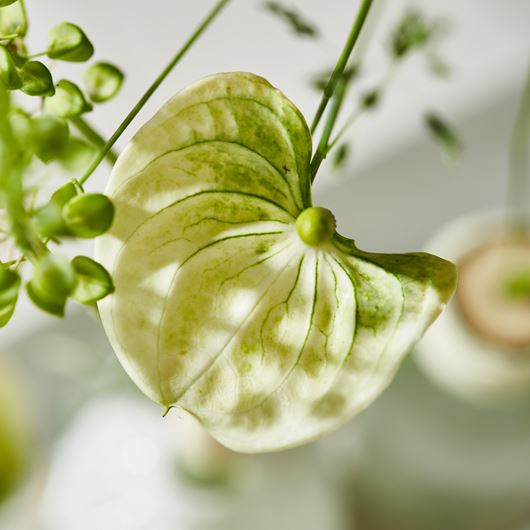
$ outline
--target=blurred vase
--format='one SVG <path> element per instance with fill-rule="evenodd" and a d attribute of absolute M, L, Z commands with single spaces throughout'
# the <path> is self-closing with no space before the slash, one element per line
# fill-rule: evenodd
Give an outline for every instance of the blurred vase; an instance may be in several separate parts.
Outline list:
<path fill-rule="evenodd" d="M 514 229 L 505 214 L 499 211 L 472 214 L 456 220 L 442 228 L 427 244 L 427 250 L 457 263 L 459 270 L 459 282 L 455 296 L 418 345 L 416 358 L 420 366 L 433 381 L 462 398 L 495 406 L 505 404 L 530 394 L 530 234 L 528 230 Z"/>
<path fill-rule="evenodd" d="M 524 530 L 530 525 L 530 407 L 525 402 L 503 409 L 480 406 L 460 400 L 431 383 L 409 358 L 400 369 L 391 386 L 364 412 L 349 425 L 343 435 L 351 438 L 349 455 L 343 452 L 341 460 L 343 468 L 350 466 L 342 490 L 349 492 L 352 519 L 361 530 Z"/>
<path fill-rule="evenodd" d="M 44 527 L 56 530 L 218 530 L 297 530 L 342 530 L 341 511 L 334 491 L 320 474 L 313 462 L 311 449 L 295 450 L 275 455 L 251 456 L 232 453 L 221 447 L 191 420 L 182 418 L 179 412 L 173 411 L 164 419 L 156 406 L 146 400 L 123 395 L 98 399 L 86 405 L 71 422 L 56 446 L 40 514 Z"/>

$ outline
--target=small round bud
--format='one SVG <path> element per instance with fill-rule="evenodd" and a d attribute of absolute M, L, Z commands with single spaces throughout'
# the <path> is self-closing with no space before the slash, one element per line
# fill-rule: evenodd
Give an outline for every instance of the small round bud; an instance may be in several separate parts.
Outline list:
<path fill-rule="evenodd" d="M 112 98 L 120 89 L 124 79 L 124 74 L 115 66 L 111 64 L 102 62 L 94 64 L 88 68 L 83 77 L 89 97 L 95 103 L 102 103 Z"/>
<path fill-rule="evenodd" d="M 81 28 L 75 24 L 64 22 L 54 27 L 50 32 L 49 37 L 48 51 L 47 54 L 49 58 L 73 62 L 83 62 L 89 59 L 93 55 L 94 51 L 93 46 Z"/>
<path fill-rule="evenodd" d="M 302 241 L 308 245 L 317 247 L 330 240 L 334 235 L 336 227 L 336 222 L 332 213 L 327 209 L 320 207 L 311 207 L 304 210 L 298 217 L 296 221 L 296 226 L 298 234 Z"/>
<path fill-rule="evenodd" d="M 67 259 L 62 256 L 49 253 L 45 255 L 36 262 L 32 278 L 27 285 L 28 295 L 35 304 L 42 309 L 52 314 L 63 317 L 66 300 L 75 287 L 76 281 L 75 271 Z"/>
<path fill-rule="evenodd" d="M 91 238 L 101 235 L 109 229 L 112 223 L 114 215 L 114 207 L 110 199 L 102 194 L 86 193 L 75 197 L 68 202 L 63 208 L 62 215 L 66 225 L 71 232 L 78 237 Z"/>

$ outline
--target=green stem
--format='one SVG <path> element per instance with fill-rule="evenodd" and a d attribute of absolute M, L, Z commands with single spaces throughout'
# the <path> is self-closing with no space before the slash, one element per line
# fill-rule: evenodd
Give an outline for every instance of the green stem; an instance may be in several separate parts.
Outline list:
<path fill-rule="evenodd" d="M 79 181 L 82 185 L 89 178 L 102 161 L 118 139 L 140 111 L 152 95 L 173 69 L 201 35 L 221 11 L 231 0 L 220 0 L 194 32 L 183 46 L 171 60 L 119 126 L 111 137 L 106 143 L 80 180 Z"/>
<path fill-rule="evenodd" d="M 357 108 L 355 108 L 339 131 L 329 145 L 327 152 L 329 152 L 340 140 L 344 135 L 363 113 L 367 108 L 361 102 Z M 396 63 L 392 61 L 384 77 L 377 90 L 379 102 L 381 101 L 384 93 L 391 81 L 396 71 Z"/>
<path fill-rule="evenodd" d="M 373 0 L 363 0 L 362 4 L 359 10 L 346 42 L 337 62 L 334 70 L 324 90 L 318 109 L 311 125 L 311 133 L 314 133 L 330 100 L 333 95 L 338 82 L 342 77 L 356 42 L 359 36 L 365 22 Z"/>
<path fill-rule="evenodd" d="M 101 150 L 104 148 L 106 143 L 104 139 L 83 117 L 79 116 L 79 117 L 72 119 L 71 122 L 84 137 L 88 140 L 96 147 Z M 113 165 L 117 162 L 117 153 L 112 150 L 108 150 L 105 156 L 109 162 Z"/>
<path fill-rule="evenodd" d="M 19 4 L 20 6 L 24 24 L 24 26 L 26 29 L 26 34 L 28 29 L 29 23 L 27 15 L 27 12 L 24 0 L 19 0 Z"/>
<path fill-rule="evenodd" d="M 0 35 L 0 41 L 8 40 L 12 40 L 18 37 L 19 36 L 16 32 L 15 34 L 5 35 Z"/>
<path fill-rule="evenodd" d="M 311 162 L 311 182 L 313 182 L 320 166 L 329 151 L 329 141 L 336 121 L 344 99 L 348 82 L 343 78 L 341 78 L 336 86 L 329 114 L 325 124 L 323 132 L 316 151 Z"/>
<path fill-rule="evenodd" d="M 3 185 L 3 189 L 5 197 L 5 209 L 8 218 L 12 235 L 19 250 L 30 259 L 34 259 L 46 252 L 46 246 L 38 237 L 31 228 L 28 216 L 23 204 L 22 175 L 18 168 L 6 175 Z"/>
<path fill-rule="evenodd" d="M 30 55 L 25 58 L 28 60 L 32 60 L 39 57 L 46 56 L 48 52 L 48 50 L 45 51 L 33 54 Z"/>
<path fill-rule="evenodd" d="M 528 202 L 530 199 L 530 157 L 529 153 L 530 143 L 530 65 L 529 67 L 526 82 L 520 101 L 518 112 L 512 134 L 510 145 L 510 172 L 508 198 L 508 209 L 516 229 L 521 229 L 526 230 L 530 224 L 530 213 L 528 207 Z"/>
<path fill-rule="evenodd" d="M 344 124 L 334 138 L 329 144 L 326 151 L 326 154 L 338 143 L 343 136 L 348 130 L 357 120 L 362 114 L 363 110 L 364 110 L 362 106 L 358 106 L 350 115 Z"/>

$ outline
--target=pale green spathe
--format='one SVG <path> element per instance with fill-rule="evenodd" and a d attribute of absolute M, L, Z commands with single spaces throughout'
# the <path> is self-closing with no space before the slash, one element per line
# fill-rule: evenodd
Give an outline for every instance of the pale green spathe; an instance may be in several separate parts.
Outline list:
<path fill-rule="evenodd" d="M 300 240 L 294 223 L 300 212 L 312 205 L 309 170 L 311 139 L 304 117 L 285 96 L 260 77 L 243 72 L 211 76 L 176 95 L 137 133 L 117 162 L 107 190 L 117 211 L 111 230 L 96 241 L 96 256 L 114 277 L 116 292 L 99 303 L 103 323 L 119 358 L 133 380 L 151 398 L 165 406 L 176 405 L 196 416 L 216 439 L 234 450 L 252 452 L 275 450 L 299 444 L 338 427 L 369 404 L 388 384 L 404 355 L 436 317 L 454 290 L 454 265 L 428 254 L 388 255 L 364 253 L 338 234 L 318 248 Z"/>

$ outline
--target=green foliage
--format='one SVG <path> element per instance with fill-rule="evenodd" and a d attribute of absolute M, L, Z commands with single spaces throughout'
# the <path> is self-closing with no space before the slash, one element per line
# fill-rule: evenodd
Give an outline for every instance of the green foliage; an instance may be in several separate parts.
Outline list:
<path fill-rule="evenodd" d="M 35 263 L 32 277 L 27 286 L 28 295 L 35 305 L 49 313 L 60 317 L 64 316 L 65 305 L 68 298 L 75 288 L 76 280 L 75 270 L 69 261 L 62 256 L 50 253 L 47 253 Z"/>
<path fill-rule="evenodd" d="M 62 215 L 66 225 L 70 232 L 78 237 L 87 238 L 93 238 L 106 232 L 111 226 L 114 216 L 114 207 L 109 198 L 102 194 L 88 193 L 76 196 L 65 204 L 62 211 Z"/>
<path fill-rule="evenodd" d="M 319 32 L 315 24 L 306 20 L 303 16 L 294 10 L 284 7 L 280 3 L 273 1 L 266 1 L 263 5 L 269 12 L 275 15 L 283 21 L 287 23 L 292 30 L 298 35 L 302 36 L 315 38 L 319 36 Z"/>
<path fill-rule="evenodd" d="M 65 204 L 77 195 L 79 191 L 73 182 L 69 182 L 61 187 L 53 193 L 48 203 L 43 206 L 36 211 L 33 218 L 33 223 L 38 233 L 44 237 L 49 238 L 56 238 L 59 236 L 70 236 L 71 233 L 66 224 L 62 214 L 63 208 Z"/>
<path fill-rule="evenodd" d="M 431 40 L 437 28 L 437 25 L 427 22 L 423 15 L 417 10 L 410 10 L 405 15 L 394 30 L 391 39 L 391 52 L 395 59 L 400 59 L 412 51 L 426 46 Z"/>
<path fill-rule="evenodd" d="M 363 94 L 361 101 L 362 106 L 366 109 L 373 109 L 379 104 L 381 95 L 379 90 L 374 89 L 367 92 Z"/>
<path fill-rule="evenodd" d="M 439 146 L 442 151 L 448 158 L 453 159 L 458 158 L 462 152 L 462 144 L 454 128 L 450 125 L 439 115 L 433 112 L 428 112 L 424 117 L 425 124 L 432 137 Z"/>
<path fill-rule="evenodd" d="M 47 55 L 52 59 L 59 59 L 64 61 L 77 62 L 85 62 L 93 55 L 94 51 L 93 46 L 83 31 L 77 25 L 67 22 L 63 22 L 54 27 L 50 32 L 49 37 Z"/>
<path fill-rule="evenodd" d="M 97 154 L 97 148 L 93 145 L 77 137 L 70 137 L 59 154 L 58 160 L 62 167 L 68 172 L 73 173 L 84 170 L 87 167 Z"/>
<path fill-rule="evenodd" d="M 332 74 L 333 70 L 329 69 L 326 69 L 313 77 L 311 81 L 311 85 L 316 91 L 320 92 L 324 91 Z M 347 84 L 352 81 L 360 74 L 360 69 L 358 65 L 353 65 L 348 67 L 342 72 L 341 77 Z"/>
<path fill-rule="evenodd" d="M 32 119 L 29 114 L 19 107 L 12 107 L 9 111 L 8 119 L 11 127 L 11 131 L 16 140 L 19 145 L 31 145 L 32 141 L 33 130 Z"/>
<path fill-rule="evenodd" d="M 332 162 L 333 162 L 333 167 L 337 169 L 341 168 L 347 160 L 350 153 L 350 146 L 346 143 L 342 143 L 337 149 L 334 154 Z"/>
<path fill-rule="evenodd" d="M 66 80 L 62 80 L 57 83 L 56 90 L 54 95 L 45 99 L 44 107 L 44 111 L 50 114 L 63 118 L 68 119 L 77 117 L 86 112 L 92 110 L 91 106 L 86 100 L 83 93 L 79 87 L 71 81 Z"/>
<path fill-rule="evenodd" d="M 56 116 L 48 115 L 44 115 L 33 118 L 32 123 L 32 145 L 35 153 L 42 162 L 48 163 L 56 159 L 63 151 L 69 137 L 69 131 L 68 126 L 65 120 Z"/>
<path fill-rule="evenodd" d="M 20 1 L 16 1 L 7 5 L 8 6 L 0 8 L 0 35 L 5 35 L 16 34 L 22 38 L 26 35 L 28 27 L 28 23 L 24 7 Z"/>
<path fill-rule="evenodd" d="M 18 0 L 0 0 L 0 8 L 8 6 L 12 4 Z"/>
<path fill-rule="evenodd" d="M 423 51 L 430 72 L 440 77 L 448 76 L 449 67 L 439 57 L 434 47 L 443 31 L 444 25 L 442 20 L 429 20 L 418 10 L 408 10 L 392 31 L 390 37 L 390 52 L 391 58 L 386 75 L 382 77 L 380 83 L 369 90 L 358 95 L 358 103 L 338 134 L 332 139 L 324 151 L 326 155 L 337 146 L 332 162 L 335 168 L 341 167 L 347 155 L 347 145 L 344 141 L 339 145 L 340 140 L 361 115 L 380 106 L 398 65 L 415 50 Z M 454 130 L 444 130 L 444 123 L 437 117 L 428 116 L 426 121 L 429 128 L 448 156 L 453 157 L 457 156 L 462 148 Z M 343 82 L 346 90 L 350 88 L 354 80 L 363 74 L 362 63 L 355 63 L 347 66 L 338 78 L 337 87 Z M 328 69 L 311 80 L 311 85 L 318 90 L 324 92 L 335 69 Z M 339 91 L 335 90 L 335 100 Z"/>
<path fill-rule="evenodd" d="M 0 263 L 0 329 L 8 323 L 12 316 L 15 309 L 21 282 L 19 274 Z"/>
<path fill-rule="evenodd" d="M 111 277 L 104 267 L 90 258 L 83 256 L 77 256 L 72 261 L 72 265 L 76 274 L 77 282 L 75 289 L 72 294 L 71 297 L 79 303 L 87 305 L 93 304 L 110 294 L 114 291 L 114 286 Z"/>
<path fill-rule="evenodd" d="M 94 103 L 101 103 L 107 101 L 115 96 L 121 88 L 124 78 L 124 74 L 115 66 L 109 63 L 102 62 L 91 65 L 86 71 L 83 77 L 84 82 L 88 96 Z"/>
<path fill-rule="evenodd" d="M 7 48 L 0 46 L 0 82 L 3 83 L 4 87 L 9 90 L 14 90 L 20 88 L 22 85 L 22 81 L 18 73 L 15 63 L 11 54 Z"/>
<path fill-rule="evenodd" d="M 26 94 L 32 96 L 53 96 L 55 93 L 55 88 L 51 73 L 47 67 L 42 63 L 38 61 L 29 61 L 23 65 L 19 72 L 22 79 L 22 85 L 21 90 Z"/>
<path fill-rule="evenodd" d="M 95 51 L 81 27 L 65 22 L 52 29 L 46 52 L 29 54 L 24 37 L 28 25 L 23 2 L 14 2 L 0 10 L 2 40 L 4 85 L 44 99 L 42 107 L 29 112 L 11 107 L 9 95 L 0 90 L 0 199 L 18 255 L 2 266 L 0 276 L 0 317 L 7 322 L 13 311 L 23 276 L 30 278 L 25 287 L 32 302 L 45 311 L 63 317 L 68 298 L 83 304 L 98 304 L 104 324 L 120 357 L 142 389 L 167 409 L 176 404 L 193 413 L 221 442 L 242 451 L 262 451 L 292 446 L 331 430 L 368 405 L 385 387 L 405 354 L 441 310 L 454 288 L 454 266 L 428 254 L 388 255 L 365 253 L 335 231 L 335 218 L 327 209 L 311 206 L 311 182 L 332 144 L 331 134 L 349 83 L 357 75 L 358 66 L 346 67 L 373 0 L 363 0 L 343 51 L 328 81 L 311 130 L 315 131 L 331 102 L 317 151 L 311 161 L 312 135 L 299 110 L 264 79 L 245 73 L 214 75 L 176 96 L 135 138 L 111 176 L 108 193 L 119 205 L 116 219 L 112 200 L 101 193 L 85 193 L 81 186 L 166 76 L 229 0 L 220 0 L 106 143 L 80 115 L 92 109 L 79 85 L 65 78 L 55 85 L 46 64 L 29 60 L 37 56 L 84 63 Z M 35 156 L 45 163 L 57 160 L 52 169 L 74 171 L 89 165 L 80 178 L 61 187 L 46 201 L 34 205 L 27 178 Z M 89 98 L 98 104 L 116 95 L 124 75 L 110 63 L 97 63 L 86 70 L 84 80 Z M 50 251 L 48 244 L 69 237 L 92 238 L 110 231 L 96 241 L 100 263 L 81 255 L 71 261 Z M 297 34 L 315 36 L 319 33 L 297 13 L 269 1 L 266 8 L 288 22 Z M 428 42 L 409 21 L 397 59 Z M 379 101 L 380 87 L 360 100 L 362 109 L 372 108 Z M 93 161 L 94 148 L 79 138 L 70 136 L 69 124 L 100 151 Z"/>

